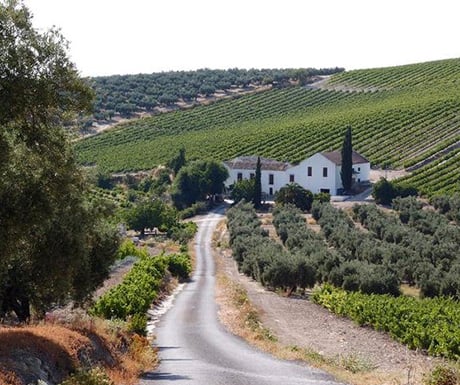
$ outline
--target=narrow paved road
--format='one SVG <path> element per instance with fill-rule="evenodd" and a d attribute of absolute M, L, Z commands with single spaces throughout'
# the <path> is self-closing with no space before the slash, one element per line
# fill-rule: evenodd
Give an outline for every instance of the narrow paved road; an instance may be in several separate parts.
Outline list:
<path fill-rule="evenodd" d="M 330 376 L 320 371 L 290 362 L 278 360 L 251 347 L 241 339 L 227 332 L 220 324 L 217 317 L 217 308 L 214 298 L 215 270 L 211 249 L 211 240 L 213 232 L 223 214 L 217 212 L 207 215 L 204 220 L 200 221 L 196 241 L 197 266 L 192 280 L 176 298 L 174 306 L 163 317 L 158 325 L 156 345 L 159 347 L 161 363 L 157 371 L 144 374 L 140 385 L 166 384 L 209 385 L 277 385 L 284 384 L 288 385 L 307 384 L 337 385 Z"/>

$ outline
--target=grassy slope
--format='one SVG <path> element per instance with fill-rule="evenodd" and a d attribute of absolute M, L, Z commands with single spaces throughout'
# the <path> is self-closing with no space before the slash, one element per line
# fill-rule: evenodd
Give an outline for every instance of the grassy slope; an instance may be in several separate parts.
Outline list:
<path fill-rule="evenodd" d="M 460 140 L 460 59 L 441 61 L 380 69 L 352 71 L 334 75 L 326 85 L 327 89 L 293 88 L 268 91 L 189 110 L 170 113 L 125 124 L 111 131 L 77 143 L 77 152 L 81 163 L 96 163 L 111 171 L 120 171 L 148 169 L 166 161 L 176 154 L 181 146 L 185 146 L 188 158 L 211 158 L 222 160 L 245 154 L 253 154 L 296 162 L 316 152 L 340 147 L 345 126 L 352 125 L 355 148 L 369 158 L 374 165 L 409 166 Z M 459 157 L 449 153 L 436 161 L 437 169 L 429 171 L 433 164 L 422 167 L 410 181 L 415 183 L 429 194 L 440 191 L 453 192 L 459 177 L 453 172 L 460 164 Z"/>

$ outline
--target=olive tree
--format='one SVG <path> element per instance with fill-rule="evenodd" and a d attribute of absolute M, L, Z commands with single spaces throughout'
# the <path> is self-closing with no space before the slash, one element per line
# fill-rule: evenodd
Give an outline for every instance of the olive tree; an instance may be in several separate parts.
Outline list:
<path fill-rule="evenodd" d="M 93 93 L 90 88 L 80 77 L 76 69 L 67 56 L 67 43 L 56 29 L 41 33 L 33 28 L 29 11 L 21 2 L 13 0 L 0 0 L 0 175 L 0 245 L 0 313 L 15 312 L 21 322 L 29 318 L 31 307 L 40 315 L 51 305 L 71 299 L 82 301 L 99 285 L 107 274 L 118 244 L 117 232 L 104 221 L 102 209 L 89 202 L 86 198 L 87 187 L 83 176 L 76 164 L 68 136 L 62 127 L 62 122 L 69 119 L 72 114 L 90 110 Z"/>

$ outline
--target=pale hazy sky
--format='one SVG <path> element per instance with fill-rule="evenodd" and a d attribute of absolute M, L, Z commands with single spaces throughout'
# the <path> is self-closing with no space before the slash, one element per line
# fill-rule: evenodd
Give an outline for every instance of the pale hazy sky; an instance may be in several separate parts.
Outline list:
<path fill-rule="evenodd" d="M 381 67 L 433 60 L 460 57 L 460 0 L 454 0 L 255 0 L 23 0 L 34 15 L 33 26 L 43 30 L 56 25 L 70 42 L 70 55 L 82 75 L 94 76 L 99 75 L 146 73 L 172 70 L 244 68 L 341 67 L 348 69 Z"/>

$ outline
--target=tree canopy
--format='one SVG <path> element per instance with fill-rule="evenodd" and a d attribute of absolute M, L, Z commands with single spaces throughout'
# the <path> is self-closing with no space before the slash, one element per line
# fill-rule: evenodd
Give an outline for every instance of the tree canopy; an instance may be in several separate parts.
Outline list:
<path fill-rule="evenodd" d="M 66 51 L 67 43 L 56 30 L 40 33 L 32 27 L 30 11 L 20 2 L 13 0 L 0 1 L 0 175 L 0 245 L 0 315 L 13 310 L 21 321 L 29 318 L 31 305 L 37 314 L 42 314 L 51 304 L 73 299 L 78 301 L 82 300 L 99 285 L 107 274 L 118 244 L 118 234 L 104 221 L 101 210 L 87 201 L 84 194 L 87 188 L 82 174 L 76 165 L 68 137 L 62 127 L 63 120 L 91 107 L 92 90 L 80 78 L 74 65 L 70 62 Z"/>
<path fill-rule="evenodd" d="M 223 184 L 228 176 L 228 171 L 221 163 L 214 161 L 208 161 L 198 160 L 190 163 L 180 169 L 173 183 L 171 196 L 175 206 L 180 209 L 183 209 L 190 206 L 198 201 L 206 200 L 209 196 L 222 193 L 223 189 Z"/>
<path fill-rule="evenodd" d="M 310 211 L 314 197 L 312 192 L 303 188 L 303 187 L 296 183 L 290 183 L 279 190 L 275 195 L 275 200 L 276 204 L 284 205 L 285 204 L 291 204 L 295 206 L 304 211 Z"/>

